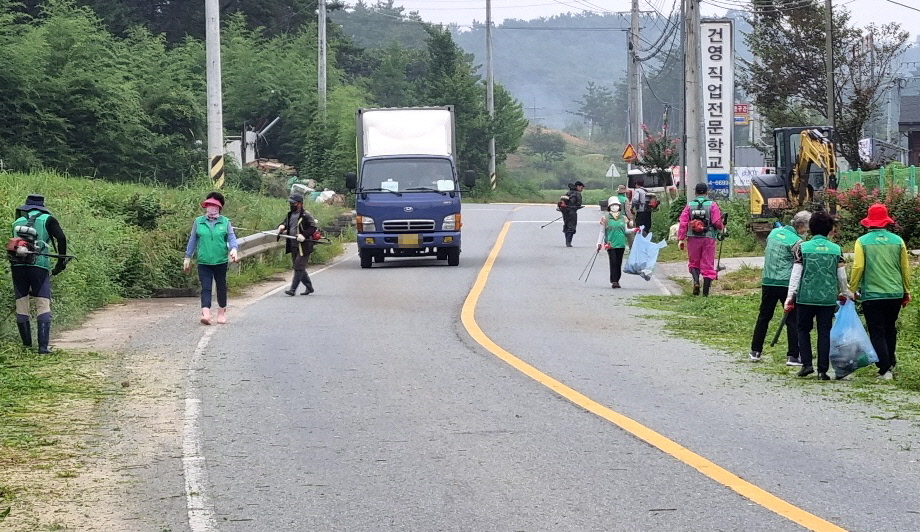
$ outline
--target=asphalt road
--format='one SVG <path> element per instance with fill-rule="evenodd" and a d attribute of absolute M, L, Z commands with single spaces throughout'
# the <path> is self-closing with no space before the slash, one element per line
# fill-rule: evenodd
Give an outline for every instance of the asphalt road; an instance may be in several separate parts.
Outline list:
<path fill-rule="evenodd" d="M 355 255 L 313 276 L 317 292 L 309 297 L 272 294 L 236 313 L 232 325 L 218 328 L 192 363 L 193 378 L 187 393 L 185 462 L 193 531 L 581 531 L 802 530 L 788 515 L 812 515 L 815 530 L 910 531 L 920 530 L 920 443 L 915 425 L 853 400 L 845 402 L 822 388 L 851 384 L 809 382 L 790 387 L 749 371 L 735 354 L 719 353 L 660 333 L 661 322 L 629 303 L 636 294 L 661 294 L 660 284 L 624 274 L 620 291 L 610 289 L 603 254 L 586 283 L 577 279 L 594 248 L 596 210 L 584 209 L 573 249 L 564 247 L 560 224 L 539 228 L 557 215 L 549 206 L 467 205 L 464 209 L 464 247 L 459 268 L 431 260 L 393 260 L 363 271 Z M 485 264 L 491 265 L 475 309 L 475 322 L 494 344 L 561 384 L 555 391 L 498 357 L 461 323 L 461 311 Z M 631 433 L 569 399 L 573 391 L 642 425 Z M 735 491 L 699 471 L 714 469 L 707 460 L 753 485 Z M 669 454 L 636 436 L 651 430 L 688 451 Z M 764 506 L 745 496 L 760 488 L 776 498 Z M 502 246 L 491 263 L 486 260 L 501 235 Z"/>

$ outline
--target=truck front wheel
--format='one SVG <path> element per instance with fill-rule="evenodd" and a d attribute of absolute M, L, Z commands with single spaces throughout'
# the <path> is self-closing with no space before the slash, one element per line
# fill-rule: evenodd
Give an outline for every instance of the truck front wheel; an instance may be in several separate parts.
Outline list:
<path fill-rule="evenodd" d="M 446 254 L 447 262 L 449 266 L 458 266 L 460 261 L 460 247 L 454 247 L 446 249 Z"/>
<path fill-rule="evenodd" d="M 361 268 L 372 268 L 373 255 L 370 249 L 359 249 L 359 255 Z"/>

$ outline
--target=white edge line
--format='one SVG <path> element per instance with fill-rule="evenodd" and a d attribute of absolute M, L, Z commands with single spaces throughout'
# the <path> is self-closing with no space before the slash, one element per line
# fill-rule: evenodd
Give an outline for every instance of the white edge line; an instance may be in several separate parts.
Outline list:
<path fill-rule="evenodd" d="M 205 458 L 202 453 L 200 420 L 201 414 L 201 400 L 198 395 L 198 380 L 201 358 L 217 328 L 211 327 L 204 331 L 188 363 L 183 430 L 183 454 L 182 459 L 184 475 L 188 521 L 191 532 L 217 532 L 217 523 L 213 508 L 205 492 L 206 478 Z M 358 256 L 354 254 L 312 272 L 313 276 Z M 288 285 L 285 284 L 266 293 L 249 303 L 257 302 L 277 293 Z"/>

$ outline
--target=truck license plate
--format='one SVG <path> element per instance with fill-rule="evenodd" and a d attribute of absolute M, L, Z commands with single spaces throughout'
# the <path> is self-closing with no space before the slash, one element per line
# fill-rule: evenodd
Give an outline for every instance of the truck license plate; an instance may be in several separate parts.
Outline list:
<path fill-rule="evenodd" d="M 767 204 L 770 209 L 784 209 L 789 207 L 789 204 L 787 198 L 769 198 Z"/>
<path fill-rule="evenodd" d="M 420 247 L 421 242 L 420 235 L 416 234 L 400 234 L 398 237 L 398 246 L 408 248 L 415 248 Z"/>

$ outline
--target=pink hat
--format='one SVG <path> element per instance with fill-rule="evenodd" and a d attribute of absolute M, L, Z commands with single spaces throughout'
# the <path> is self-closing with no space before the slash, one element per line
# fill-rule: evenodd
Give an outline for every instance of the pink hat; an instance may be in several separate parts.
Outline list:
<path fill-rule="evenodd" d="M 861 220 L 860 224 L 868 228 L 883 228 L 889 225 L 894 224 L 894 220 L 890 217 L 886 206 L 882 204 L 873 204 L 868 209 L 867 217 Z"/>
<path fill-rule="evenodd" d="M 219 208 L 220 209 L 222 209 L 223 204 L 222 206 L 221 202 L 214 198 L 208 198 L 201 203 L 201 207 L 206 208 L 209 206 L 215 206 Z"/>

